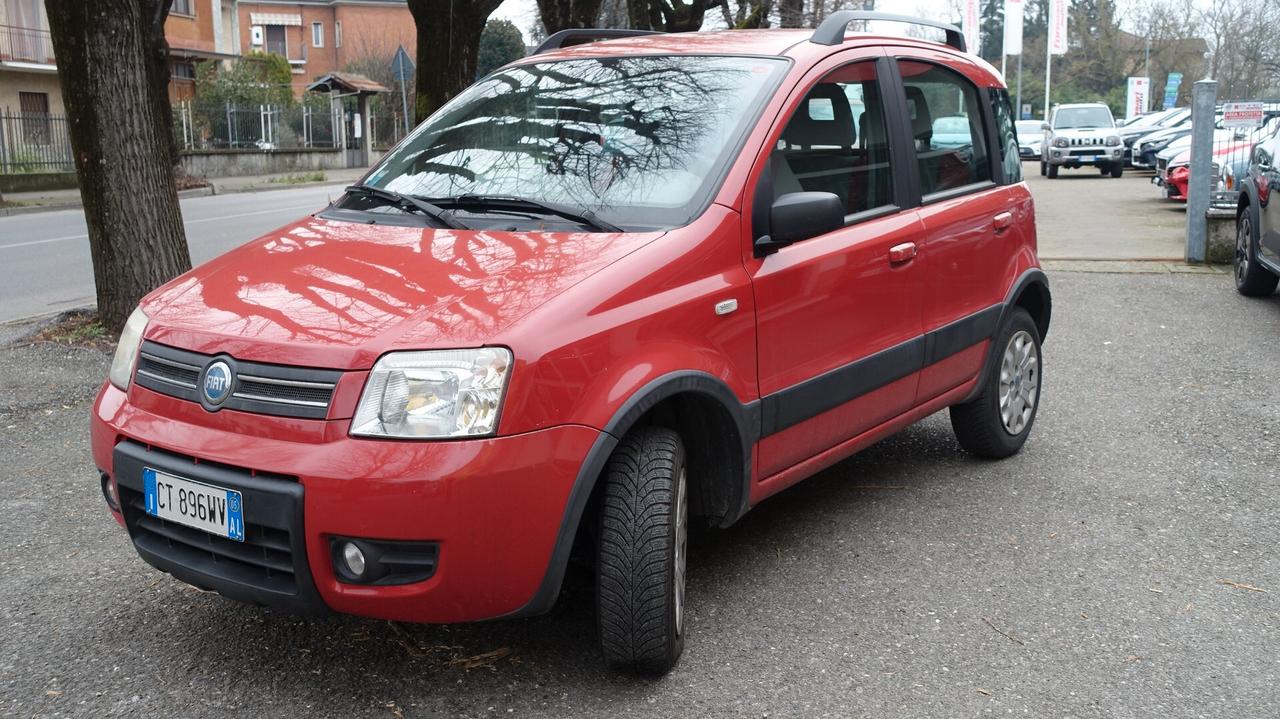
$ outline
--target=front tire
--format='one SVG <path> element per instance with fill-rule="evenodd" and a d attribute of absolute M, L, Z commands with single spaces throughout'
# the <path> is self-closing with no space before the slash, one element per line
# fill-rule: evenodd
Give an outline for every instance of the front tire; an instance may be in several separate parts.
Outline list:
<path fill-rule="evenodd" d="M 645 675 L 664 675 L 677 663 L 684 646 L 684 611 L 688 516 L 688 499 L 685 450 L 678 434 L 667 428 L 647 427 L 628 434 L 617 446 L 604 471 L 597 548 L 596 596 L 600 640 L 606 662 L 615 669 Z"/>
<path fill-rule="evenodd" d="M 1256 259 L 1257 238 L 1252 219 L 1251 208 L 1247 205 L 1237 218 L 1237 239 L 1233 263 L 1236 286 L 1239 293 L 1246 296 L 1257 297 L 1268 296 L 1275 292 L 1280 277 L 1260 265 Z"/>
<path fill-rule="evenodd" d="M 1043 158 L 1040 162 L 1040 176 L 1047 176 L 1047 170 L 1048 164 Z"/>
<path fill-rule="evenodd" d="M 1056 179 L 1058 177 L 1059 169 L 1059 165 L 1049 164 L 1047 170 L 1047 174 L 1048 178 L 1052 179 Z"/>
<path fill-rule="evenodd" d="M 967 451 L 979 457 L 1001 459 L 1017 453 L 1025 442 L 1034 423 L 1041 392 L 1041 355 L 1040 334 L 1029 313 L 1021 307 L 1013 307 L 993 346 L 993 351 L 998 352 L 995 363 L 986 376 L 980 379 L 982 386 L 980 393 L 971 401 L 950 407 L 951 424 L 960 445 Z"/>
<path fill-rule="evenodd" d="M 1112 178 L 1121 178 L 1123 174 L 1123 162 L 1116 162 L 1111 166 L 1110 170 L 1110 174 Z"/>

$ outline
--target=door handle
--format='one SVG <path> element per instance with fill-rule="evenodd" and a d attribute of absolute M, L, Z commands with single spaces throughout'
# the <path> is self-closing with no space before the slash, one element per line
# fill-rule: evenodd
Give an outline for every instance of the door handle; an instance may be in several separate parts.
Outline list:
<path fill-rule="evenodd" d="M 901 263 L 906 262 L 914 258 L 917 254 L 917 245 L 913 242 L 906 242 L 890 247 L 889 258 L 891 263 Z"/>
<path fill-rule="evenodd" d="M 1013 222 L 1013 218 L 1011 213 L 1006 211 L 999 213 L 993 217 L 993 226 L 996 231 L 999 232 L 1009 228 Z"/>

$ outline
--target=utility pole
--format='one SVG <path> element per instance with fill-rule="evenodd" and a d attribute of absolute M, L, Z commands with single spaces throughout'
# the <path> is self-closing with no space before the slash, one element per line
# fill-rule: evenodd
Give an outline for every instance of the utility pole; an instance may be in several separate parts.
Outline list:
<path fill-rule="evenodd" d="M 1051 75 L 1052 55 L 1051 49 L 1052 44 L 1046 41 L 1046 63 L 1045 78 L 1044 101 L 1044 121 L 1047 122 L 1049 118 L 1050 102 Z"/>
<path fill-rule="evenodd" d="M 1021 120 L 1022 109 L 1021 96 L 1022 88 L 1022 53 L 1019 53 L 1017 62 L 1016 101 L 1016 118 Z"/>

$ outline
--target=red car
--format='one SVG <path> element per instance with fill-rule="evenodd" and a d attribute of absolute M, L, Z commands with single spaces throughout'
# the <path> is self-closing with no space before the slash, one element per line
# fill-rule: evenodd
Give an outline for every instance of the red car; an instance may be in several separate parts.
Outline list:
<path fill-rule="evenodd" d="M 536 53 L 481 80 L 431 116 L 334 205 L 202 265 L 148 295 L 130 319 L 92 413 L 92 443 L 106 501 L 145 561 L 181 580 L 242 601 L 302 612 L 332 611 L 400 621 L 446 623 L 536 615 L 554 606 L 571 552 L 594 560 L 601 644 L 611 666 L 661 674 L 675 664 L 684 644 L 687 528 L 692 520 L 727 527 L 768 496 L 945 407 L 962 447 L 981 457 L 1006 457 L 1020 450 L 1035 420 L 1051 294 L 1037 261 L 1033 201 L 1020 176 L 1013 110 L 999 76 L 944 25 L 947 43 L 846 32 L 849 22 L 900 17 L 838 11 L 814 31 L 737 31 L 674 35 L 572 31 L 554 36 Z M 934 117 L 965 117 L 966 141 L 933 142 Z"/>

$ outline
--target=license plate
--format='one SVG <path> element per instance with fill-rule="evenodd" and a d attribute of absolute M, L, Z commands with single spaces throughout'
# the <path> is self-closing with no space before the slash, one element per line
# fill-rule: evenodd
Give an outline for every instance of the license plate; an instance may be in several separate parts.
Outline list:
<path fill-rule="evenodd" d="M 144 491 L 146 512 L 153 516 L 237 541 L 244 541 L 243 500 L 240 492 L 206 484 L 168 474 L 149 468 L 144 468 Z"/>

